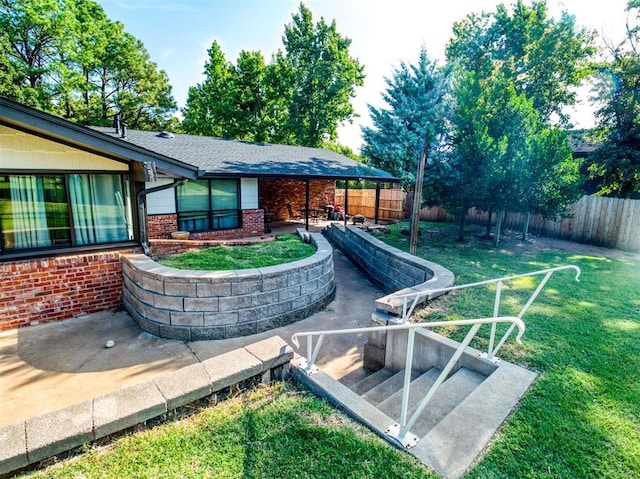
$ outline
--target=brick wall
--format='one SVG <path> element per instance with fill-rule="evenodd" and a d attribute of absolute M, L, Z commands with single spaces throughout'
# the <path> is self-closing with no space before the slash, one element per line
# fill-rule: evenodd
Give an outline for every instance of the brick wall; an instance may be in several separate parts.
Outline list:
<path fill-rule="evenodd" d="M 259 194 L 260 204 L 266 206 L 274 215 L 274 219 L 279 220 L 288 220 L 289 216 L 285 204 L 290 203 L 294 212 L 305 207 L 306 191 L 305 181 L 301 180 L 287 179 L 261 179 L 259 182 Z M 335 193 L 335 181 L 331 180 L 314 180 L 309 182 L 309 202 L 311 207 L 334 203 Z"/>
<path fill-rule="evenodd" d="M 242 238 L 250 236 L 258 236 L 264 234 L 264 221 L 263 210 L 260 209 L 242 210 L 242 227 L 237 229 L 190 233 L 190 239 L 207 240 L 224 240 Z M 173 214 L 165 215 L 149 215 L 147 221 L 149 239 L 171 239 L 171 232 L 178 231 L 177 215 Z"/>
<path fill-rule="evenodd" d="M 148 238 L 162 238 L 167 239 L 171 238 L 171 233 L 178 230 L 177 215 L 175 214 L 165 214 L 161 215 L 148 215 L 147 220 L 147 226 L 148 230 L 147 232 Z"/>
<path fill-rule="evenodd" d="M 122 254 L 139 253 L 137 248 L 117 251 L 101 252 L 0 263 L 0 331 L 14 329 L 19 327 L 60 320 L 119 307 L 122 303 L 122 269 L 120 258 Z"/>

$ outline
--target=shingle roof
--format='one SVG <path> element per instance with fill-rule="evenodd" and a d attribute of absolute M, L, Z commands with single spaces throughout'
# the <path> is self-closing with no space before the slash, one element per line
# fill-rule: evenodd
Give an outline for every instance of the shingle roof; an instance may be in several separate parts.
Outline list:
<path fill-rule="evenodd" d="M 200 136 L 180 134 L 163 135 L 157 132 L 127 130 L 127 138 L 121 140 L 198 168 L 200 176 L 286 177 L 307 178 L 364 179 L 390 181 L 399 181 L 389 173 L 366 165 L 327 149 L 247 142 Z M 98 131 L 118 137 L 113 128 L 95 127 Z"/>

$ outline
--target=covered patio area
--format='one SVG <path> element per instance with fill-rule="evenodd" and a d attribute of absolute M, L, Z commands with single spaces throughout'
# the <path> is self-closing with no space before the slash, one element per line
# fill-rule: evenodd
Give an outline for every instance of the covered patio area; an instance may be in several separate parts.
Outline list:
<path fill-rule="evenodd" d="M 260 207 L 264 210 L 265 224 L 265 232 L 274 227 L 277 222 L 303 223 L 307 230 L 314 226 L 324 227 L 329 222 L 338 220 L 346 223 L 353 220 L 353 216 L 359 215 L 359 222 L 367 221 L 376 224 L 380 223 L 380 192 L 394 183 L 378 179 L 368 181 L 369 186 L 375 189 L 375 202 L 372 208 L 362 208 L 357 205 L 353 208 L 349 203 L 349 190 L 355 187 L 361 188 L 365 181 L 360 178 L 322 178 L 305 177 L 301 178 L 258 178 L 258 187 Z"/>

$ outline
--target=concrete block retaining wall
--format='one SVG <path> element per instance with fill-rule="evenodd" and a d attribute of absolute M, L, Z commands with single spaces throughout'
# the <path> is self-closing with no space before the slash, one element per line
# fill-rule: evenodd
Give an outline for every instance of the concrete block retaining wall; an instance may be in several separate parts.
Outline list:
<path fill-rule="evenodd" d="M 423 303 L 441 294 L 439 290 L 454 285 L 454 276 L 452 272 L 437 264 L 407 253 L 388 245 L 358 228 L 333 223 L 325 231 L 325 236 L 351 259 L 376 286 L 389 294 L 375 301 L 376 310 L 372 313 L 371 322 L 373 326 L 387 325 L 402 316 L 404 300 L 397 295 L 415 292 L 424 293 Z M 371 371 L 380 370 L 388 362 L 387 345 L 389 334 L 385 332 L 369 333 L 364 349 L 364 367 Z"/>
<path fill-rule="evenodd" d="M 272 267 L 229 271 L 196 271 L 180 270 L 162 266 L 146 256 L 140 254 L 123 256 L 124 288 L 124 306 L 142 329 L 157 336 L 188 341 L 222 339 L 254 334 L 281 326 L 309 316 L 329 303 L 334 298 L 335 290 L 332 247 L 320 234 L 309 234 L 308 238 L 317 248 L 316 253 L 308 258 Z"/>
<path fill-rule="evenodd" d="M 356 227 L 339 225 L 334 223 L 324 231 L 327 238 L 347 255 L 368 277 L 374 284 L 385 292 L 390 294 L 376 301 L 376 309 L 394 315 L 400 315 L 402 311 L 402 300 L 394 299 L 395 295 L 417 291 L 427 292 L 427 299 L 435 298 L 437 289 L 449 287 L 454 284 L 454 276 L 452 272 L 441 266 L 388 245 Z"/>

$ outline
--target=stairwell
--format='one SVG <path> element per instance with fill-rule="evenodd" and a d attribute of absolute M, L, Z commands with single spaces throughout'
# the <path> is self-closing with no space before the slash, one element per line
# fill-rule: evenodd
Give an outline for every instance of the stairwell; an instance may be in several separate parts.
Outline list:
<path fill-rule="evenodd" d="M 386 367 L 374 372 L 361 368 L 338 380 L 319 370 L 308 375 L 305 358 L 295 358 L 292 371 L 296 379 L 319 395 L 323 396 L 394 445 L 407 451 L 445 478 L 458 478 L 479 459 L 495 434 L 536 378 L 535 373 L 504 361 L 487 361 L 476 349 L 466 348 L 455 368 L 437 390 L 411 429 L 409 438 L 404 437 L 405 447 L 394 435 L 400 420 L 405 370 L 398 367 L 405 359 L 402 353 L 402 338 L 388 342 Z M 449 358 L 457 348 L 458 343 L 429 331 L 416 332 L 418 348 L 412 364 L 407 417 L 411 416 L 436 380 Z"/>
<path fill-rule="evenodd" d="M 292 363 L 292 375 L 317 395 L 323 396 L 392 444 L 413 455 L 444 478 L 458 478 L 471 468 L 482 456 L 502 425 L 537 378 L 536 373 L 499 359 L 495 356 L 516 326 L 519 340 L 526 328 L 521 318 L 554 272 L 574 268 L 577 281 L 580 269 L 571 265 L 463 285 L 455 286 L 453 273 L 441 266 L 393 248 L 355 228 L 333 226 L 324 230 L 324 235 L 361 269 L 373 283 L 389 294 L 376 300 L 368 328 L 297 333 L 291 338 L 297 347 L 299 338 L 307 336 L 307 358 L 296 357 Z M 491 284 L 496 284 L 494 313 L 492 317 L 446 322 L 411 323 L 410 318 L 415 309 L 438 296 L 455 290 Z M 361 366 L 346 376 L 335 378 L 317 367 L 318 352 L 324 338 L 344 334 L 366 335 Z M 517 317 L 498 316 L 503 282 L 526 276 L 543 276 Z M 445 326 L 469 326 L 467 337 L 460 343 L 434 333 L 430 328 Z M 491 331 L 487 351 L 482 353 L 468 346 L 480 327 L 491 324 Z M 511 323 L 501 340 L 495 337 L 496 323 Z M 312 347 L 312 336 L 317 337 L 316 348 Z"/>

